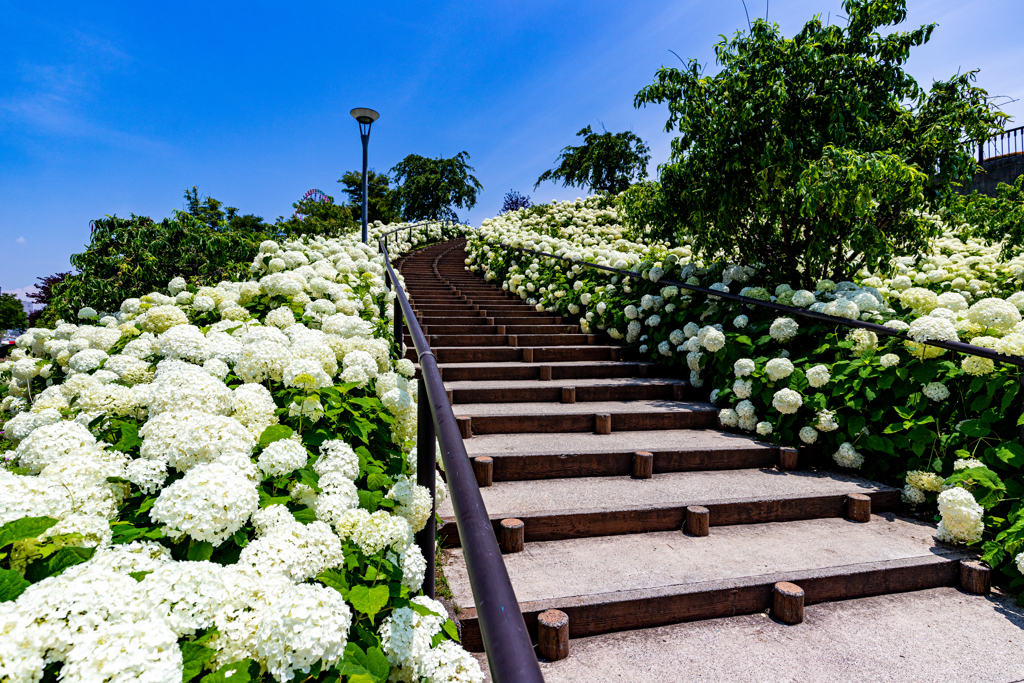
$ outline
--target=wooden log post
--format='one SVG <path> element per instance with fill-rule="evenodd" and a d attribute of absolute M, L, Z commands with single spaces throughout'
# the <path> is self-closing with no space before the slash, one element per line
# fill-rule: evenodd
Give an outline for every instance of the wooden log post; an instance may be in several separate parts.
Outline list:
<path fill-rule="evenodd" d="M 506 333 L 506 326 L 500 325 L 496 327 L 496 334 L 500 336 L 501 335 L 505 335 Z"/>
<path fill-rule="evenodd" d="M 452 405 L 454 404 L 453 397 L 453 390 L 448 389 L 450 390 L 446 390 L 446 393 L 449 404 Z"/>
<path fill-rule="evenodd" d="M 538 614 L 538 651 L 541 657 L 550 661 L 558 661 L 569 656 L 569 623 L 568 616 L 560 610 L 550 609 Z"/>
<path fill-rule="evenodd" d="M 472 418 L 468 416 L 457 416 L 456 421 L 461 435 L 463 439 L 468 439 L 473 437 L 471 424 Z"/>
<path fill-rule="evenodd" d="M 780 447 L 778 450 L 778 466 L 781 471 L 792 471 L 797 469 L 798 457 L 798 452 L 796 449 L 788 447 Z"/>
<path fill-rule="evenodd" d="M 798 586 L 789 582 L 779 582 L 774 585 L 772 612 L 773 616 L 783 623 L 792 625 L 802 623 L 804 616 L 804 591 Z"/>
<path fill-rule="evenodd" d="M 852 521 L 863 523 L 871 520 L 871 498 L 864 494 L 848 494 L 846 500 L 846 518 Z"/>
<path fill-rule="evenodd" d="M 488 456 L 479 456 L 474 458 L 472 463 L 475 476 L 479 487 L 488 487 L 492 485 L 493 481 L 493 459 Z"/>
<path fill-rule="evenodd" d="M 529 363 L 533 363 L 534 355 L 532 348 L 522 348 L 522 362 Z"/>
<path fill-rule="evenodd" d="M 672 386 L 673 400 L 677 401 L 681 401 L 685 399 L 686 385 L 682 384 L 673 384 Z"/>
<path fill-rule="evenodd" d="M 968 560 L 960 560 L 960 580 L 961 586 L 966 592 L 979 595 L 988 595 L 991 590 L 991 574 L 990 569 L 978 561 Z"/>
<path fill-rule="evenodd" d="M 633 462 L 633 470 L 632 477 L 638 479 L 651 479 L 653 472 L 653 453 L 645 451 L 638 451 L 634 453 Z"/>
<path fill-rule="evenodd" d="M 500 548 L 503 553 L 517 553 L 524 551 L 524 524 L 520 519 L 511 518 L 502 520 L 500 524 L 500 531 L 499 544 Z"/>
<path fill-rule="evenodd" d="M 549 365 L 540 365 L 539 370 L 539 379 L 542 381 L 552 381 L 552 367 Z"/>
<path fill-rule="evenodd" d="M 517 335 L 507 335 L 508 346 L 512 347 L 516 347 L 518 344 Z"/>
<path fill-rule="evenodd" d="M 607 435 L 611 433 L 611 414 L 595 414 L 595 430 L 597 434 Z"/>
<path fill-rule="evenodd" d="M 710 514 L 708 508 L 701 506 L 687 506 L 685 512 L 684 529 L 688 534 L 699 537 L 709 536 L 709 530 Z"/>
<path fill-rule="evenodd" d="M 561 387 L 561 402 L 565 404 L 566 403 L 576 403 L 576 387 Z"/>

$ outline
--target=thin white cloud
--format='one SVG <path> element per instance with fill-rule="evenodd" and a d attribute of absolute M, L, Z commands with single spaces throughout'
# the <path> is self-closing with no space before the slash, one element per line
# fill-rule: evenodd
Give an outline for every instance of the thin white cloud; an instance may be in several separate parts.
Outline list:
<path fill-rule="evenodd" d="M 18 244 L 24 244 L 25 242 L 25 238 L 22 236 L 20 236 L 14 241 Z"/>
<path fill-rule="evenodd" d="M 30 302 L 27 295 L 38 292 L 38 288 L 34 285 L 28 285 L 30 286 L 18 288 L 4 293 L 12 294 L 19 299 L 26 302 Z"/>

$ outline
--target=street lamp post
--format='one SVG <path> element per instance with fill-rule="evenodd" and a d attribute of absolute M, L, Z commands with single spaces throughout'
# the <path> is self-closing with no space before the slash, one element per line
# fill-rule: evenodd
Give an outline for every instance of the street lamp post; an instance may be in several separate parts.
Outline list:
<path fill-rule="evenodd" d="M 379 113 L 371 109 L 365 108 L 353 108 L 350 113 L 359 124 L 361 138 L 363 150 L 362 189 L 362 242 L 366 243 L 368 239 L 367 225 L 368 219 L 368 182 L 367 178 L 368 146 L 370 131 L 373 122 L 379 118 Z"/>

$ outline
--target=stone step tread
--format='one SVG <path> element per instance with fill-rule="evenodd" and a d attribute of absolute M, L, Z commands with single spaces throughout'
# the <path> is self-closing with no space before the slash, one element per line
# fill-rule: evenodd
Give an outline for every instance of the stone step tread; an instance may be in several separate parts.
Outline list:
<path fill-rule="evenodd" d="M 657 454 L 666 452 L 697 451 L 776 450 L 774 445 L 756 440 L 746 435 L 707 429 L 687 429 L 683 430 L 624 431 L 604 435 L 589 433 L 568 433 L 560 435 L 525 433 L 510 439 L 507 434 L 488 434 L 476 436 L 464 442 L 469 457 L 490 456 L 495 458 L 557 455 L 570 459 L 574 456 L 628 453 L 643 450 Z"/>
<path fill-rule="evenodd" d="M 706 591 L 778 581 L 793 581 L 799 585 L 800 579 L 848 573 L 859 565 L 893 566 L 923 565 L 966 556 L 963 552 L 935 540 L 935 527 L 888 513 L 873 516 L 869 523 L 855 523 L 838 517 L 775 523 L 713 527 L 709 537 L 691 537 L 679 531 L 659 532 L 529 543 L 523 552 L 503 556 L 519 604 L 532 603 L 575 606 L 662 596 L 683 592 Z M 474 604 L 461 550 L 453 549 L 445 571 L 456 605 L 463 610 Z"/>
<path fill-rule="evenodd" d="M 622 683 L 626 681 L 681 683 L 727 681 L 739 683 L 772 682 L 850 681 L 901 683 L 948 683 L 989 682 L 1008 683 L 1024 679 L 1024 607 L 1017 606 L 1012 597 L 997 591 L 987 597 L 967 594 L 952 586 L 806 606 L 803 624 L 790 627 L 761 613 L 571 639 L 569 657 L 557 662 L 541 661 L 541 670 L 546 683 Z M 477 653 L 487 683 L 491 681 L 485 655 Z M 955 654 L 948 646 L 955 641 Z"/>
<path fill-rule="evenodd" d="M 501 416 L 514 415 L 518 416 L 539 415 L 547 416 L 561 414 L 579 415 L 637 413 L 676 413 L 717 412 L 716 407 L 709 403 L 690 401 L 652 400 L 636 400 L 634 401 L 616 401 L 582 402 L 571 404 L 537 402 L 533 403 L 490 404 L 486 403 L 458 404 L 452 408 L 457 416 Z"/>
<path fill-rule="evenodd" d="M 634 479 L 630 477 L 588 477 L 496 482 L 480 489 L 487 510 L 492 519 L 526 516 L 562 515 L 638 511 L 661 508 L 844 495 L 855 493 L 868 494 L 897 491 L 892 488 L 852 475 L 824 472 L 747 469 L 733 470 L 674 472 L 653 475 L 651 479 Z M 443 518 L 455 516 L 450 501 L 446 500 L 438 511 Z"/>
<path fill-rule="evenodd" d="M 450 382 L 445 382 L 445 388 L 451 390 L 489 390 L 526 389 L 560 387 L 608 387 L 689 385 L 683 379 L 650 377 L 646 378 L 632 377 L 621 378 L 591 378 L 540 380 L 466 380 Z"/>
<path fill-rule="evenodd" d="M 490 368 L 505 365 L 519 367 L 531 367 L 536 368 L 544 365 L 554 367 L 604 366 L 620 366 L 624 365 L 635 366 L 645 365 L 651 367 L 657 367 L 657 364 L 640 361 L 624 361 L 594 360 L 592 361 L 559 361 L 527 363 L 518 361 L 506 363 L 498 362 L 473 362 L 451 363 L 439 363 L 439 368 Z"/>

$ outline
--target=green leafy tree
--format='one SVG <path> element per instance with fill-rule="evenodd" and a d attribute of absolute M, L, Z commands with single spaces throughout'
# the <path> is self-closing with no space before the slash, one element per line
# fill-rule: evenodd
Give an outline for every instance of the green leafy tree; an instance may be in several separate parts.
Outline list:
<path fill-rule="evenodd" d="M 316 190 L 310 190 L 303 198 L 292 204 L 295 213 L 287 219 L 280 217 L 273 227 L 285 237 L 308 235 L 322 235 L 326 237 L 336 237 L 354 230 L 358 223 L 354 218 L 349 206 L 336 204 L 333 197 Z"/>
<path fill-rule="evenodd" d="M 390 185 L 390 178 L 387 174 L 374 172 L 371 168 L 367 173 L 368 222 L 379 221 L 384 224 L 401 221 L 402 217 L 399 199 L 394 190 Z M 348 207 L 356 223 L 361 223 L 362 209 L 362 171 L 351 171 L 344 174 L 338 182 L 343 184 L 345 193 L 349 199 Z"/>
<path fill-rule="evenodd" d="M 238 216 L 237 212 L 221 211 L 219 202 L 211 199 L 199 200 L 196 194 L 186 191 L 186 199 L 195 198 L 197 202 L 187 201 L 187 211 L 176 210 L 172 217 L 157 222 L 148 217 L 132 215 L 128 218 L 110 216 L 92 221 L 90 241 L 84 252 L 72 255 L 70 261 L 79 272 L 52 284 L 51 300 L 41 321 L 49 324 L 60 318 L 73 319 L 79 309 L 86 305 L 105 311 L 117 310 L 125 299 L 164 289 L 171 278 L 180 276 L 195 284 L 214 284 L 222 280 L 238 279 L 246 274 L 262 240 L 281 236 L 255 216 Z"/>
<path fill-rule="evenodd" d="M 28 324 L 28 319 L 23 307 L 22 302 L 12 294 L 3 292 L 0 296 L 0 330 L 23 330 L 27 328 Z"/>
<path fill-rule="evenodd" d="M 979 238 L 992 242 L 1002 242 L 1003 257 L 1024 251 L 1024 174 L 1016 178 L 1015 184 L 998 183 L 997 188 L 997 197 L 991 197 L 975 192 L 968 196 L 958 197 L 956 202 L 949 212 L 954 220 L 965 227 L 968 236 Z"/>
<path fill-rule="evenodd" d="M 454 207 L 470 209 L 476 204 L 478 192 L 484 188 L 472 173 L 475 169 L 468 165 L 469 154 L 464 151 L 449 159 L 439 157 L 432 159 L 413 154 L 408 156 L 391 169 L 391 177 L 400 186 L 394 191 L 406 221 L 429 220 L 459 222 Z"/>
<path fill-rule="evenodd" d="M 903 69 L 912 48 L 927 43 L 936 25 L 930 23 L 911 31 L 877 31 L 905 21 L 905 0 L 843 0 L 849 20 L 845 28 L 826 25 L 816 16 L 792 39 L 783 38 L 777 25 L 758 19 L 749 30 L 714 46 L 721 71 L 710 77 L 694 59 L 683 68 L 660 68 L 654 83 L 637 93 L 635 105 L 668 104 L 666 131 L 678 130 L 669 162 L 660 168 L 660 182 L 636 186 L 622 201 L 635 235 L 690 241 L 696 253 L 706 259 L 729 258 L 752 264 L 762 263 L 782 281 L 799 281 L 806 286 L 821 278 L 844 279 L 863 266 L 887 269 L 894 255 L 916 253 L 939 228 L 924 212 L 941 212 L 976 171 L 973 142 L 998 129 L 1004 116 L 992 106 L 984 90 L 973 85 L 976 71 L 958 75 L 925 91 Z"/>
<path fill-rule="evenodd" d="M 572 186 L 586 187 L 593 192 L 617 194 L 627 190 L 634 182 L 644 178 L 650 158 L 649 149 L 640 137 L 631 132 L 595 134 L 589 125 L 576 134 L 585 138 L 582 145 L 564 147 L 557 160 L 558 167 L 544 172 L 534 186 L 535 191 L 543 181 L 562 181 L 563 187 Z"/>

